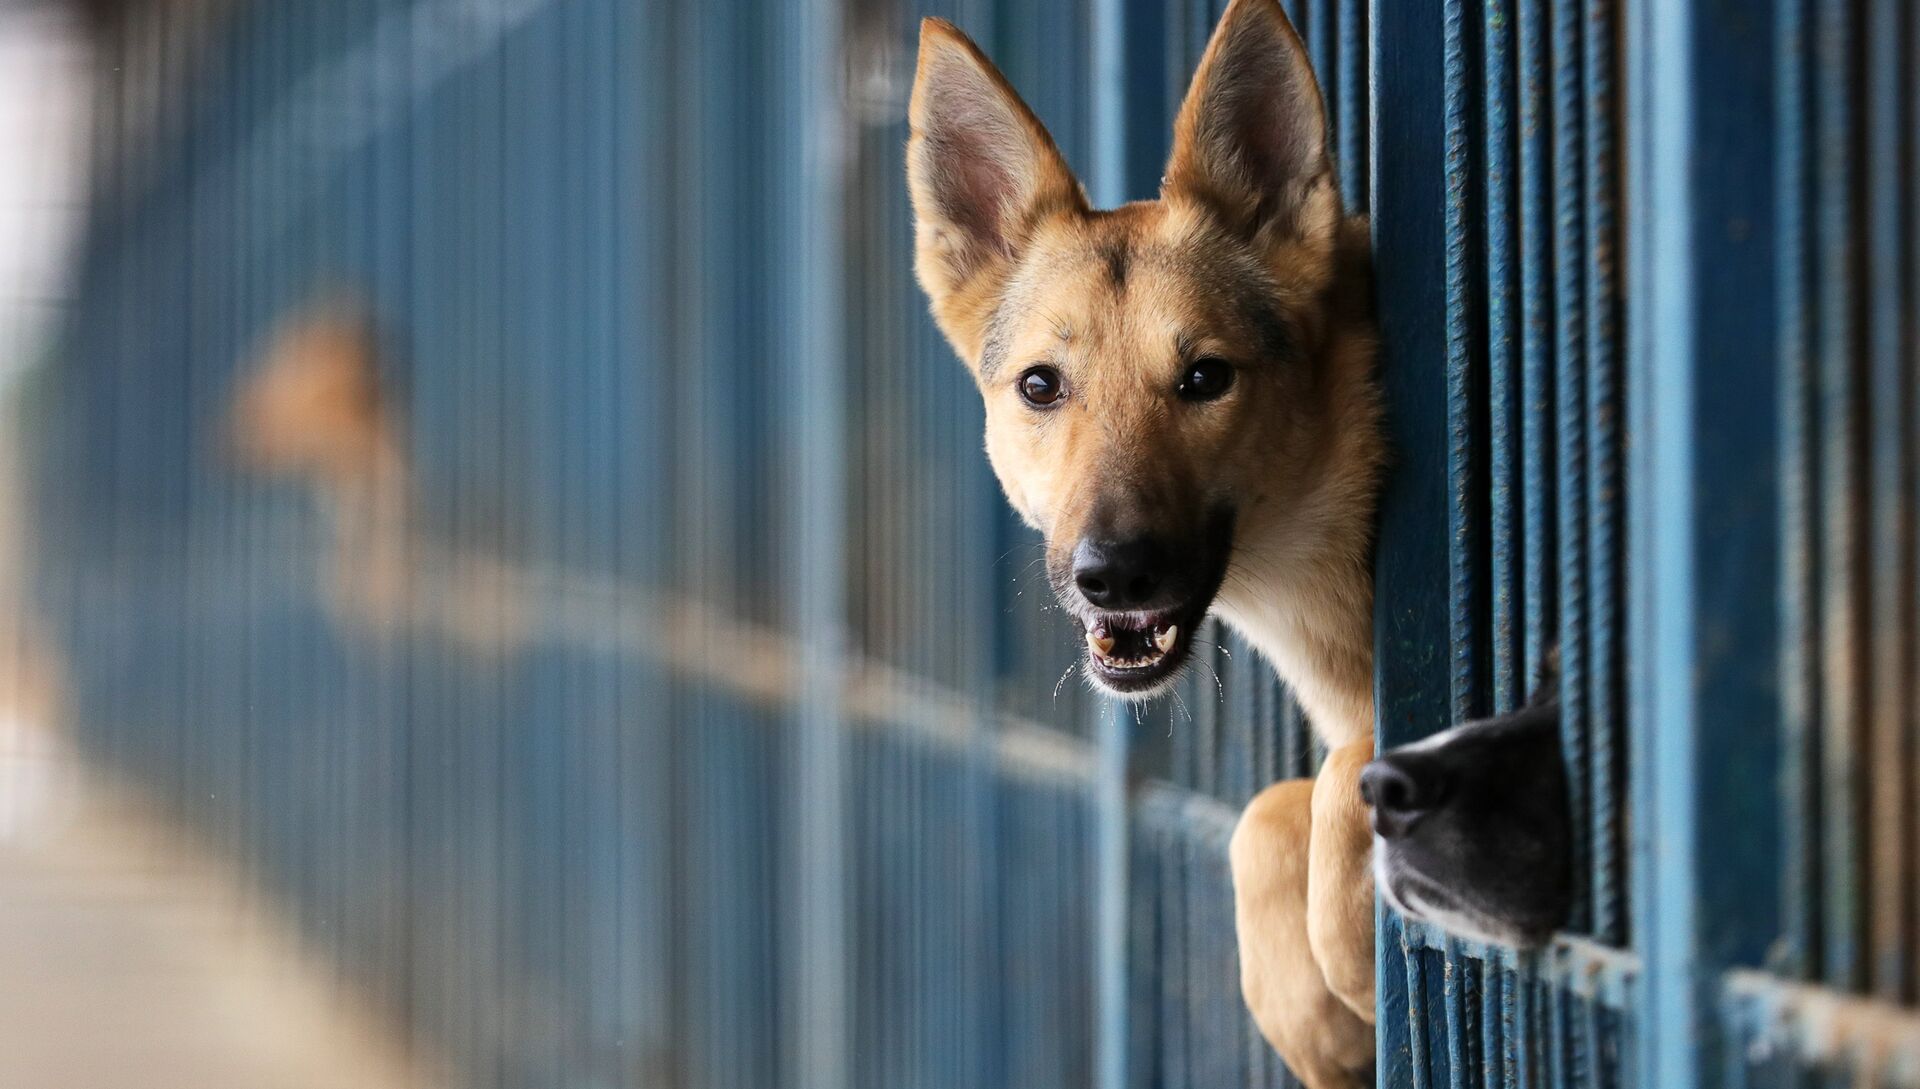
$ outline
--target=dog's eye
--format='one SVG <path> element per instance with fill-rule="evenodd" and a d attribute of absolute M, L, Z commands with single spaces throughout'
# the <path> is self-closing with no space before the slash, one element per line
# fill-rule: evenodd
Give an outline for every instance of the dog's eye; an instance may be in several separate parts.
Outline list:
<path fill-rule="evenodd" d="M 1208 401 L 1220 397 L 1233 385 L 1234 369 L 1231 364 L 1221 359 L 1208 357 L 1194 362 L 1186 371 L 1176 389 L 1179 396 L 1188 401 Z"/>
<path fill-rule="evenodd" d="M 1021 396 L 1027 403 L 1036 407 L 1052 407 L 1064 397 L 1064 383 L 1058 371 L 1051 366 L 1034 366 L 1023 372 L 1017 382 Z"/>

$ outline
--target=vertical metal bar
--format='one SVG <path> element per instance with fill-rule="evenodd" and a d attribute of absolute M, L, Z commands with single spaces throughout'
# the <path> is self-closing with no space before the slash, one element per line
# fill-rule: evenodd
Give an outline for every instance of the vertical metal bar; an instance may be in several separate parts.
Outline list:
<path fill-rule="evenodd" d="M 1468 1013 L 1471 998 L 1469 984 L 1470 964 L 1461 956 L 1458 942 L 1450 938 L 1435 955 L 1441 961 L 1443 1017 L 1446 1037 L 1447 1079 L 1449 1089 L 1468 1089 L 1470 1075 L 1474 1067 Z"/>
<path fill-rule="evenodd" d="M 1444 239 L 1446 300 L 1447 450 L 1449 501 L 1447 512 L 1449 567 L 1452 716 L 1455 721 L 1471 718 L 1481 709 L 1482 544 L 1485 528 L 1481 518 L 1482 456 L 1476 409 L 1482 381 L 1477 373 L 1473 238 L 1476 210 L 1472 195 L 1474 78 L 1471 33 L 1466 0 L 1442 0 L 1442 30 L 1445 169 Z"/>
<path fill-rule="evenodd" d="M 1385 326 L 1381 364 L 1390 434 L 1396 450 L 1437 452 L 1448 448 L 1448 377 L 1440 368 L 1420 364 L 1449 352 L 1447 220 L 1449 193 L 1442 178 L 1458 142 L 1447 139 L 1447 58 L 1431 44 L 1459 34 L 1457 5 L 1443 16 L 1440 5 L 1375 2 L 1369 11 L 1371 69 L 1376 81 L 1370 101 L 1372 219 L 1379 307 L 1402 318 Z M 1452 660 L 1447 650 L 1450 622 L 1448 547 L 1434 538 L 1433 527 L 1447 524 L 1450 479 L 1442 458 L 1406 458 L 1390 476 L 1383 492 L 1375 588 L 1376 743 L 1386 747 L 1430 733 L 1450 717 Z M 1377 1062 L 1380 1085 L 1400 1089 L 1428 1084 L 1423 970 L 1417 953 L 1408 949 L 1390 912 L 1377 910 Z"/>
<path fill-rule="evenodd" d="M 1588 745 L 1591 779 L 1589 798 L 1590 931 L 1599 941 L 1624 943 L 1626 914 L 1620 825 L 1624 817 L 1623 714 L 1618 700 L 1621 551 L 1623 413 L 1619 358 L 1619 289 L 1616 210 L 1618 184 L 1615 130 L 1614 49 L 1618 7 L 1614 0 L 1585 0 L 1583 47 L 1585 165 L 1583 170 L 1585 335 L 1586 381 L 1583 430 L 1587 441 L 1585 515 L 1587 645 L 1585 649 Z"/>
<path fill-rule="evenodd" d="M 1158 1032 L 1162 1040 L 1160 1084 L 1174 1086 L 1188 1086 L 1193 1043 L 1185 1013 L 1190 985 L 1190 931 L 1187 921 L 1185 893 L 1188 879 L 1186 859 L 1176 838 L 1158 826 L 1152 839 L 1161 875 L 1160 908 L 1164 946 L 1161 967 L 1161 988 L 1156 1016 Z"/>
<path fill-rule="evenodd" d="M 1861 761 L 1864 675 L 1862 447 L 1858 323 L 1854 130 L 1854 33 L 1851 0 L 1818 0 L 1815 13 L 1816 77 L 1814 81 L 1817 203 L 1816 223 L 1818 406 L 1821 430 L 1819 483 L 1822 548 L 1818 590 L 1823 618 L 1821 634 L 1822 818 L 1824 977 L 1831 984 L 1854 989 L 1865 981 L 1864 949 L 1860 934 L 1865 905 L 1859 831 L 1864 817 Z"/>
<path fill-rule="evenodd" d="M 1582 114 L 1583 24 L 1579 0 L 1551 0 L 1552 126 L 1553 247 L 1555 278 L 1555 364 L 1558 467 L 1556 497 L 1560 623 L 1562 746 L 1567 767 L 1573 825 L 1574 907 L 1569 926 L 1580 931 L 1591 928 L 1590 854 L 1594 816 L 1591 793 L 1590 722 L 1587 697 L 1586 502 L 1586 462 L 1584 270 L 1584 130 Z"/>
<path fill-rule="evenodd" d="M 1627 377 L 1636 440 L 1629 454 L 1629 524 L 1636 563 L 1628 608 L 1637 651 L 1632 664 L 1634 777 L 1634 932 L 1644 965 L 1639 988 L 1640 1080 L 1669 1089 L 1715 1083 L 1724 1069 L 1726 1043 L 1715 1019 L 1698 1015 L 1714 1007 L 1722 967 L 1759 963 L 1778 932 L 1777 807 L 1750 783 L 1775 781 L 1780 758 L 1773 680 L 1777 675 L 1776 557 L 1770 536 L 1753 528 L 1774 525 L 1779 512 L 1770 488 L 1735 486 L 1774 458 L 1775 383 L 1751 361 L 1774 356 L 1774 330 L 1748 317 L 1757 301 L 1773 296 L 1774 138 L 1751 123 L 1774 102 L 1770 58 L 1774 29 L 1771 12 L 1650 3 L 1636 8 L 1630 36 L 1628 159 L 1636 171 L 1630 229 L 1632 336 Z"/>
<path fill-rule="evenodd" d="M 1441 180 L 1459 142 L 1448 138 L 1447 74 L 1452 65 L 1429 43 L 1459 36 L 1461 13 L 1455 5 L 1443 15 L 1440 5 L 1374 3 L 1369 14 L 1373 74 L 1371 183 L 1378 300 L 1382 311 L 1405 316 L 1386 327 L 1382 362 L 1390 432 L 1396 449 L 1437 451 L 1449 448 L 1448 375 L 1418 362 L 1450 351 L 1447 230 L 1449 191 Z M 1451 697 L 1449 554 L 1431 531 L 1448 519 L 1449 477 L 1441 458 L 1409 459 L 1390 477 L 1383 495 L 1380 542 L 1376 558 L 1376 693 L 1378 745 L 1389 746 L 1429 733 L 1448 719 Z M 1428 1063 L 1424 974 L 1418 952 L 1407 949 L 1398 926 L 1383 908 L 1378 911 L 1378 1076 L 1383 1087 L 1426 1087 Z"/>
<path fill-rule="evenodd" d="M 1867 820 L 1857 831 L 1866 841 L 1871 886 L 1868 981 L 1874 993 L 1894 1003 L 1913 996 L 1907 990 L 1915 950 L 1909 949 L 1913 860 L 1920 847 L 1905 837 L 1905 814 L 1913 803 L 1907 745 L 1920 724 L 1908 699 L 1906 667 L 1915 630 L 1914 531 L 1911 509 L 1910 445 L 1914 410 L 1912 373 L 1920 361 L 1903 355 L 1905 217 L 1915 213 L 1902 205 L 1902 4 L 1897 0 L 1875 0 L 1869 5 L 1864 37 L 1866 60 L 1866 209 L 1868 394 L 1866 404 L 1869 432 L 1869 668 Z"/>
<path fill-rule="evenodd" d="M 1534 1089 L 1538 1036 L 1533 1030 L 1536 1019 L 1531 963 L 1532 958 L 1508 953 L 1504 1016 L 1506 1045 L 1503 1060 L 1506 1076 L 1504 1089 Z"/>
<path fill-rule="evenodd" d="M 1513 236 L 1514 152 L 1514 0 L 1484 0 L 1484 117 L 1487 352 L 1488 356 L 1489 532 L 1490 631 L 1493 668 L 1490 710 L 1509 711 L 1523 700 L 1526 681 L 1521 665 L 1524 642 L 1524 470 L 1521 363 L 1515 331 L 1517 262 Z"/>
<path fill-rule="evenodd" d="M 847 973 L 849 960 L 848 757 L 840 695 L 850 639 L 844 610 L 847 599 L 846 348 L 844 281 L 846 188 L 850 149 L 842 103 L 842 5 L 828 0 L 771 6 L 785 21 L 782 95 L 794 108 L 787 155 L 800 169 L 799 207 L 785 221 L 795 310 L 791 431 L 795 438 L 793 493 L 804 496 L 796 511 L 794 619 L 800 646 L 801 693 L 792 762 L 796 862 L 794 910 L 781 942 L 794 960 L 793 989 L 787 996 L 786 1065 L 800 1089 L 843 1089 L 849 1084 L 851 1028 Z"/>
<path fill-rule="evenodd" d="M 1568 998 L 1564 988 L 1556 981 L 1544 983 L 1543 1020 L 1541 1044 L 1544 1056 L 1543 1073 L 1546 1083 L 1554 1089 L 1572 1089 L 1569 1061 L 1568 1022 L 1565 1008 Z"/>
<path fill-rule="evenodd" d="M 1723 1030 L 1728 1036 L 1730 1045 L 1725 1050 L 1725 1067 L 1721 1083 L 1723 1089 L 1746 1089 L 1748 1066 L 1745 1047 L 1750 1029 L 1744 1016 L 1745 1004 L 1735 997 L 1728 996 L 1717 1004 Z"/>
<path fill-rule="evenodd" d="M 1131 810 L 1127 784 L 1131 757 L 1130 710 L 1109 700 L 1099 711 L 1097 730 L 1098 771 L 1094 794 L 1095 978 L 1095 1085 L 1100 1089 L 1125 1089 L 1128 1085 L 1128 866 Z M 1126 200 L 1126 110 L 1124 68 L 1127 45 L 1123 0 L 1092 0 L 1094 197 L 1103 206 Z"/>
<path fill-rule="evenodd" d="M 1901 51 L 1907 85 L 1902 96 L 1905 104 L 1905 205 L 1908 217 L 1907 245 L 1903 266 L 1907 291 L 1901 353 L 1909 361 L 1920 357 L 1920 13 L 1907 7 Z M 1908 573 L 1912 588 L 1908 607 L 1911 622 L 1905 671 L 1909 680 L 1906 696 L 1911 714 L 1920 718 L 1920 423 L 1913 418 L 1920 410 L 1920 375 L 1909 370 L 1906 381 L 1908 486 L 1903 491 L 1911 552 Z M 1906 930 L 1910 954 L 1907 994 L 1909 1001 L 1920 1001 L 1920 861 L 1909 855 L 1907 863 L 1908 896 Z M 1908 770 L 1909 796 L 1904 823 L 1906 842 L 1920 850 L 1920 728 L 1909 729 L 1904 763 Z M 1920 1057 L 1909 1057 L 1904 1070 L 1910 1079 L 1920 1083 Z"/>
<path fill-rule="evenodd" d="M 1540 675 L 1551 647 L 1559 641 L 1557 626 L 1551 623 L 1558 587 L 1554 472 L 1557 438 L 1553 369 L 1550 197 L 1551 127 L 1547 89 L 1550 67 L 1546 0 L 1515 0 L 1518 65 L 1516 93 L 1519 103 L 1519 211 L 1521 286 L 1519 322 L 1522 360 L 1524 477 L 1522 489 L 1526 641 L 1523 670 L 1529 685 Z"/>
<path fill-rule="evenodd" d="M 1128 200 L 1126 171 L 1128 145 L 1126 64 L 1128 47 L 1125 0 L 1090 0 L 1089 10 L 1092 52 L 1092 164 L 1090 180 L 1093 198 L 1097 206 L 1112 206 Z"/>
<path fill-rule="evenodd" d="M 1430 988 L 1426 970 L 1427 952 L 1402 930 L 1398 933 L 1399 948 L 1405 971 L 1404 984 L 1407 1003 L 1405 1010 L 1408 1033 L 1405 1039 L 1406 1053 L 1401 1056 L 1401 1064 L 1396 1072 L 1404 1081 L 1398 1079 L 1393 1083 L 1410 1085 L 1412 1089 L 1430 1089 L 1433 1048 L 1429 1033 L 1434 1019 L 1429 1000 Z"/>
<path fill-rule="evenodd" d="M 670 58 L 674 37 L 657 29 L 674 23 L 671 0 L 645 0 L 637 5 L 608 0 L 614 46 L 612 100 L 616 180 L 623 216 L 616 237 L 615 276 L 608 288 L 620 302 L 614 347 L 624 365 L 614 370 L 624 405 L 646 406 L 635 426 L 621 429 L 614 484 L 621 501 L 615 568 L 623 580 L 645 587 L 673 562 L 672 482 L 676 477 L 672 398 L 639 396 L 663 375 L 672 352 L 674 293 L 642 290 L 642 285 L 666 281 L 663 270 L 675 267 L 677 215 L 641 215 L 623 196 L 636 191 L 660 193 L 659 208 L 674 207 L 676 177 L 669 119 L 675 84 Z M 626 1080 L 669 1079 L 680 1065 L 679 1035 L 674 1024 L 680 982 L 674 877 L 681 836 L 675 784 L 684 763 L 679 723 L 687 703 L 680 687 L 666 670 L 629 660 L 622 663 L 615 702 L 623 724 L 617 743 L 624 840 L 621 892 L 627 903 L 616 974 L 620 987 L 619 1025 L 630 1038 L 621 1067 Z M 622 599 L 621 615 L 641 622 L 638 610 Z"/>
<path fill-rule="evenodd" d="M 1583 1079 L 1588 1089 L 1607 1089 L 1614 1084 L 1613 1071 L 1608 1061 L 1606 1014 L 1596 997 L 1586 996 L 1580 1002 L 1582 1036 L 1585 1042 Z"/>
<path fill-rule="evenodd" d="M 1507 1014 L 1510 1009 L 1511 994 L 1506 985 L 1508 973 L 1502 956 L 1497 950 L 1490 952 L 1481 969 L 1479 1018 L 1481 1069 L 1477 1084 L 1485 1089 L 1507 1089 L 1511 1084 L 1507 1050 L 1512 1026 L 1507 1022 Z"/>
<path fill-rule="evenodd" d="M 1367 0 L 1337 0 L 1337 72 L 1332 76 L 1335 86 L 1337 144 L 1343 201 L 1349 211 L 1364 211 L 1367 206 L 1368 97 L 1369 92 L 1367 38 Z"/>
<path fill-rule="evenodd" d="M 1587 1004 L 1586 999 L 1563 983 L 1557 990 L 1564 1035 L 1564 1066 L 1561 1071 L 1565 1085 L 1589 1089 L 1585 1077 L 1594 1048 L 1593 1041 L 1588 1032 L 1588 1022 L 1583 1015 Z"/>
<path fill-rule="evenodd" d="M 1158 856 L 1152 852 L 1146 834 L 1137 833 L 1131 837 L 1129 856 L 1129 953 L 1127 993 L 1129 1023 L 1138 1027 L 1128 1038 L 1127 1068 L 1131 1079 L 1124 1089 L 1140 1089 L 1152 1083 L 1158 1043 L 1152 1016 L 1163 958 L 1160 920 L 1158 916 Z M 1271 1053 L 1271 1046 L 1255 1032 L 1247 1047 L 1252 1054 L 1263 1055 Z"/>
<path fill-rule="evenodd" d="M 1299 21 L 1299 28 L 1308 51 L 1311 67 L 1324 85 L 1338 89 L 1332 82 L 1336 61 L 1336 28 L 1332 8 L 1340 0 L 1298 0 L 1295 7 L 1303 17 Z M 1329 145 L 1337 148 L 1337 142 Z"/>
<path fill-rule="evenodd" d="M 1128 932 L 1126 904 L 1130 804 L 1127 790 L 1131 712 L 1116 701 L 1104 705 L 1099 717 L 1097 740 L 1098 766 L 1093 808 L 1095 824 L 1095 947 L 1096 1085 L 1102 1089 L 1125 1089 L 1127 1084 L 1127 994 Z"/>
<path fill-rule="evenodd" d="M 1780 499 L 1781 700 L 1785 810 L 1783 825 L 1785 942 L 1776 967 L 1793 975 L 1809 978 L 1817 973 L 1820 955 L 1819 923 L 1822 903 L 1819 822 L 1819 609 L 1815 578 L 1821 548 L 1816 529 L 1818 420 L 1813 411 L 1813 314 L 1808 302 L 1810 225 L 1805 211 L 1811 200 L 1807 127 L 1807 0 L 1776 0 L 1775 177 L 1777 358 L 1780 413 L 1778 418 Z"/>

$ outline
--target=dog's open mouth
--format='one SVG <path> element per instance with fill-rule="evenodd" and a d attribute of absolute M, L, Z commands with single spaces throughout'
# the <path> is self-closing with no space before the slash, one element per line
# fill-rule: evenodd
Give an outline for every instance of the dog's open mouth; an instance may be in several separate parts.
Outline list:
<path fill-rule="evenodd" d="M 1086 647 L 1088 675 L 1102 688 L 1124 698 L 1145 699 L 1167 687 L 1190 658 L 1195 636 L 1224 580 L 1232 547 L 1235 517 L 1231 507 L 1219 507 L 1209 515 L 1198 538 L 1178 546 L 1164 547 L 1164 554 L 1175 558 L 1160 569 L 1157 592 L 1137 591 L 1130 595 L 1134 608 L 1112 607 L 1110 594 L 1090 595 L 1071 569 L 1067 550 L 1058 549 L 1049 576 L 1063 609 L 1081 622 Z"/>
<path fill-rule="evenodd" d="M 1203 609 L 1162 611 L 1149 613 L 1099 612 L 1083 617 L 1089 663 L 1096 679 L 1119 695 L 1146 696 L 1176 675 L 1190 653 L 1194 629 L 1205 614 Z"/>

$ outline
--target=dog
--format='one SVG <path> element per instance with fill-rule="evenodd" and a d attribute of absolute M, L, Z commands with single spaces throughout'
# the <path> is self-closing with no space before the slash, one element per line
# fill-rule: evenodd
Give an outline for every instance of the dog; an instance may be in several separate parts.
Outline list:
<path fill-rule="evenodd" d="M 324 293 L 289 311 L 235 378 L 223 430 L 222 461 L 253 476 L 297 483 L 309 493 L 327 535 L 314 580 L 320 598 L 342 630 L 379 642 L 415 627 L 434 632 L 467 653 L 489 662 L 524 643 L 528 613 L 500 559 L 445 547 L 446 534 L 426 532 L 399 412 L 382 383 L 380 337 L 368 307 L 349 293 Z"/>
<path fill-rule="evenodd" d="M 910 108 L 907 174 L 915 216 L 915 268 L 936 322 L 973 376 L 985 403 L 987 455 L 1013 508 L 1045 537 L 1046 571 L 1062 609 L 1082 627 L 1087 674 L 1115 696 L 1137 700 L 1164 690 L 1188 660 L 1197 627 L 1211 612 L 1239 631 L 1281 673 L 1330 751 L 1318 778 L 1274 784 L 1247 806 L 1230 845 L 1243 994 L 1261 1031 L 1310 1089 L 1354 1089 L 1372 1079 L 1374 1002 L 1372 838 L 1357 779 L 1373 753 L 1371 536 L 1385 450 L 1377 379 L 1368 226 L 1340 206 L 1320 90 L 1298 37 L 1275 0 L 1232 0 L 1211 38 L 1179 113 L 1159 199 L 1096 211 L 1044 127 L 982 51 L 949 22 L 924 20 Z"/>
<path fill-rule="evenodd" d="M 1572 900 L 1571 831 L 1568 784 L 1560 744 L 1560 708 L 1556 678 L 1550 673 L 1526 706 L 1510 715 L 1472 722 L 1383 754 L 1361 772 L 1360 789 L 1373 814 L 1375 882 L 1385 899 L 1404 916 L 1431 921 L 1456 934 L 1526 949 L 1541 946 L 1567 921 Z"/>
<path fill-rule="evenodd" d="M 224 438 L 228 463 L 260 476 L 302 481 L 310 486 L 330 535 L 324 566 L 316 580 L 336 614 L 376 633 L 392 629 L 404 614 L 409 572 L 406 535 L 411 482 L 395 415 L 380 385 L 377 335 L 365 307 L 346 294 L 326 294 L 297 309 L 274 329 L 252 365 L 243 369 L 231 397 Z"/>

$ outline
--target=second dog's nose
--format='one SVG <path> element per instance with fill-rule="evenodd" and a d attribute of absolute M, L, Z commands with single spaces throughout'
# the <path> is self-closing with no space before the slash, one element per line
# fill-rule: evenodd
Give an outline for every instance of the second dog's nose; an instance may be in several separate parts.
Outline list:
<path fill-rule="evenodd" d="M 1359 788 L 1363 800 L 1374 809 L 1374 830 L 1389 839 L 1405 834 L 1423 816 L 1437 807 L 1445 798 L 1447 783 L 1443 769 L 1425 761 L 1389 754 L 1366 765 L 1360 773 Z"/>
<path fill-rule="evenodd" d="M 1162 587 L 1166 571 L 1165 553 L 1149 538 L 1138 538 L 1128 541 L 1105 541 L 1088 538 L 1078 542 L 1073 557 L 1073 578 L 1082 595 L 1092 604 L 1100 608 L 1117 609 L 1141 608 L 1152 601 Z"/>

